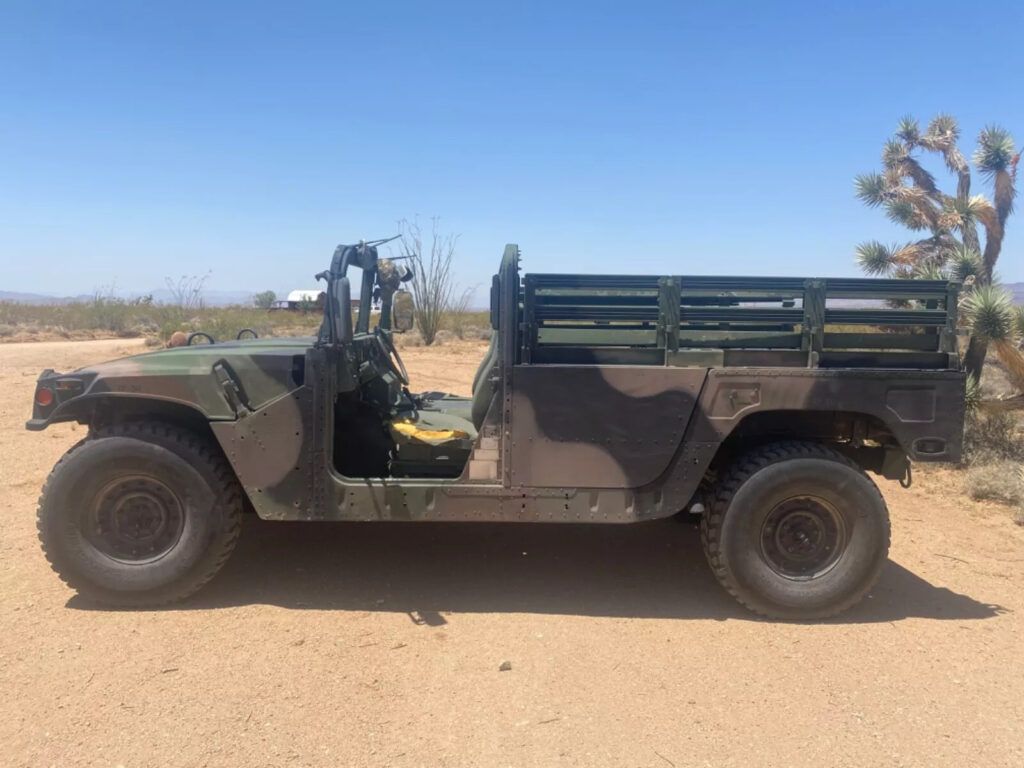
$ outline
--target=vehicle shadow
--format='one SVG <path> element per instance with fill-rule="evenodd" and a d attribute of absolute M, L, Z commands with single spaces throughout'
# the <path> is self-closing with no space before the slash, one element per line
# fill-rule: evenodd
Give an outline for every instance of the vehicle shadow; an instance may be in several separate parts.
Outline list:
<path fill-rule="evenodd" d="M 758 619 L 734 602 L 716 582 L 703 558 L 697 526 L 670 520 L 633 525 L 598 525 L 455 523 L 271 523 L 247 515 L 238 547 L 220 575 L 197 595 L 166 610 L 212 609 L 252 604 L 269 604 L 296 609 L 404 612 L 417 624 L 445 624 L 444 613 L 468 612 L 529 613 L 648 618 Z M 890 622 L 910 617 L 965 620 L 990 618 L 1005 610 L 933 585 L 890 560 L 870 598 L 832 622 L 843 623 Z M 89 604 L 73 597 L 68 606 L 89 610 Z"/>

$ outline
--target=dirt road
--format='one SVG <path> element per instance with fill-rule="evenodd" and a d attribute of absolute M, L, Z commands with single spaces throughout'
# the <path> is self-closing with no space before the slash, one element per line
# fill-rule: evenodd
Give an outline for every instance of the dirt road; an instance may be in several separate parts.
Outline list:
<path fill-rule="evenodd" d="M 618 528 L 467 525 L 282 524 L 248 520 L 238 549 L 223 573 L 193 600 L 164 612 L 99 611 L 80 601 L 49 571 L 35 539 L 34 505 L 44 475 L 83 429 L 64 424 L 37 435 L 23 431 L 36 374 L 44 367 L 66 369 L 142 349 L 132 341 L 0 345 L 0 764 L 16 766 L 739 766 L 1018 766 L 1024 764 L 1024 533 L 1001 507 L 973 503 L 959 495 L 960 477 L 952 471 L 920 472 L 911 491 L 883 481 L 894 524 L 892 557 L 873 596 L 841 619 L 820 624 L 785 624 L 754 620 L 712 581 L 692 526 L 670 522 Z M 483 346 L 466 343 L 403 351 L 415 385 L 466 392 Z"/>

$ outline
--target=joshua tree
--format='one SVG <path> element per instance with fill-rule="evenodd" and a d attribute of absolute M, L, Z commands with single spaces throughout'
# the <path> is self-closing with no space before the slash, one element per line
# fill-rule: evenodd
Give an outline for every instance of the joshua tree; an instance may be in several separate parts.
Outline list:
<path fill-rule="evenodd" d="M 960 134 L 955 118 L 945 114 L 936 116 L 922 133 L 915 118 L 903 117 L 894 136 L 886 142 L 882 154 L 883 172 L 860 175 L 855 178 L 856 196 L 870 207 L 883 207 L 891 220 L 929 236 L 903 245 L 888 246 L 873 240 L 859 244 L 856 250 L 858 263 L 867 274 L 897 277 L 953 277 L 963 280 L 971 276 L 980 287 L 991 283 L 1004 238 L 1007 219 L 1013 209 L 1017 166 L 1020 158 L 1011 135 L 1004 129 L 993 125 L 981 130 L 972 162 L 983 178 L 992 182 L 993 196 L 991 201 L 981 194 L 971 195 L 971 167 L 957 145 Z M 956 194 L 950 195 L 939 190 L 935 177 L 921 166 L 920 157 L 923 152 L 940 153 L 947 168 L 957 178 Z M 977 335 L 972 336 L 964 364 L 970 374 L 979 377 L 986 350 L 986 340 Z M 979 236 L 979 224 L 986 234 L 983 248 Z"/>

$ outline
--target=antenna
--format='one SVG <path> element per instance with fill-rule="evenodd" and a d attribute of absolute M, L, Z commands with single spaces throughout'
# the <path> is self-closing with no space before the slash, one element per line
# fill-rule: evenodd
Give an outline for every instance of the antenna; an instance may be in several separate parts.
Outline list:
<path fill-rule="evenodd" d="M 376 246 L 388 243 L 397 239 L 402 235 L 398 234 L 388 238 L 384 238 L 370 241 L 362 240 L 361 244 L 365 246 Z"/>

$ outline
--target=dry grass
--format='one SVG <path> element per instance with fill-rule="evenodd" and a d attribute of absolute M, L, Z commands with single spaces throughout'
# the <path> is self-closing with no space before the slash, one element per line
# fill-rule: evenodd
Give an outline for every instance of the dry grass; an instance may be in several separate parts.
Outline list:
<path fill-rule="evenodd" d="M 1011 381 L 1017 389 L 1024 390 L 1024 356 L 1014 342 L 1003 339 L 996 339 L 991 342 L 1000 360 L 1005 367 Z"/>
<path fill-rule="evenodd" d="M 189 309 L 169 304 L 157 304 L 112 298 L 98 297 L 92 301 L 46 305 L 33 305 L 0 301 L 0 341 L 36 341 L 65 339 L 76 340 L 106 338 L 148 338 L 153 344 L 166 342 L 175 331 L 193 332 L 201 329 L 218 340 L 234 339 L 243 328 L 251 328 L 261 336 L 290 336 L 315 334 L 321 322 L 321 313 L 315 312 L 271 311 L 242 306 L 208 307 Z M 442 318 L 441 343 L 446 339 L 485 339 L 491 337 L 487 312 L 468 312 L 460 314 L 449 313 Z M 418 333 L 405 334 L 409 346 L 417 346 Z"/>
<path fill-rule="evenodd" d="M 965 492 L 974 500 L 989 500 L 1014 506 L 1013 519 L 1018 525 L 1024 525 L 1024 441 L 1018 411 L 993 411 L 979 410 L 969 415 L 965 424 L 964 441 L 964 459 L 966 466 Z"/>
<path fill-rule="evenodd" d="M 1007 399 L 1015 395 L 1017 391 L 1010 379 L 1010 376 L 1005 367 L 997 360 L 987 360 L 983 368 L 980 384 L 980 396 L 983 401 L 998 401 Z"/>
<path fill-rule="evenodd" d="M 441 326 L 441 331 L 448 331 L 458 339 L 464 339 L 473 340 L 490 338 L 491 330 L 489 311 L 468 311 L 466 312 L 454 312 L 448 313 L 442 317 Z"/>
<path fill-rule="evenodd" d="M 973 465 L 968 468 L 965 487 L 969 496 L 976 500 L 989 500 L 1018 505 L 1024 500 L 1024 487 L 1019 472 L 1019 464 L 1013 461 L 1001 460 L 987 463 Z"/>
<path fill-rule="evenodd" d="M 1024 462 L 1024 438 L 1021 434 L 1020 423 L 1015 412 L 981 410 L 967 416 L 964 434 L 964 460 L 968 465 L 985 464 L 1004 460 Z"/>
<path fill-rule="evenodd" d="M 127 301 L 122 299 L 98 298 L 88 302 L 46 305 L 31 305 L 0 301 L 0 340 L 25 341 L 65 338 L 70 339 L 125 337 L 145 337 L 165 341 L 176 331 L 204 330 L 219 340 L 233 338 L 244 328 L 251 328 L 261 335 L 276 335 L 309 334 L 320 325 L 320 317 L 317 313 L 275 312 L 240 306 L 212 307 L 189 309 L 174 305 Z"/>

